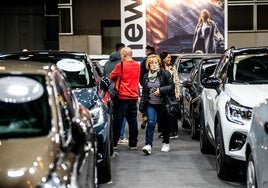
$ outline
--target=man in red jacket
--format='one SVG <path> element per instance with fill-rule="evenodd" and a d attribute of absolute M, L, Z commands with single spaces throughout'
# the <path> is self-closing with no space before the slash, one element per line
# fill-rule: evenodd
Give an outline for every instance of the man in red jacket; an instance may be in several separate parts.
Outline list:
<path fill-rule="evenodd" d="M 115 82 L 115 88 L 117 88 L 119 93 L 119 98 L 118 102 L 115 106 L 114 111 L 114 117 L 113 138 L 114 148 L 117 148 L 117 144 L 119 139 L 121 127 L 124 118 L 125 116 L 129 126 L 129 149 L 137 149 L 138 135 L 137 111 L 137 103 L 139 95 L 139 85 L 140 67 L 139 63 L 132 59 L 132 48 L 126 47 L 121 49 L 120 53 L 122 62 L 117 64 L 114 69 L 110 74 L 110 79 Z M 121 66 L 123 66 L 122 69 L 122 74 L 121 71 Z"/>

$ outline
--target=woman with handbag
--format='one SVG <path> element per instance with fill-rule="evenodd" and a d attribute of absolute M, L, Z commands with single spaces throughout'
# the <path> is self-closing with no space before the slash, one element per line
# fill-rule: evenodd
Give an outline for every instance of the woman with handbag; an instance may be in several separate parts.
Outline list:
<path fill-rule="evenodd" d="M 173 81 L 175 85 L 175 88 L 168 96 L 167 95 L 169 104 L 167 104 L 167 107 L 173 107 L 173 109 L 167 108 L 172 112 L 168 113 L 169 118 L 167 119 L 169 120 L 168 123 L 170 128 L 169 132 L 169 136 L 171 139 L 176 138 L 178 138 L 178 119 L 180 116 L 180 101 L 179 103 L 180 97 L 180 90 L 179 79 L 178 74 L 171 61 L 171 54 L 168 52 L 164 51 L 160 53 L 160 55 L 161 61 L 164 69 L 170 72 L 173 78 Z"/>
<path fill-rule="evenodd" d="M 154 132 L 156 121 L 159 124 L 163 124 L 163 121 L 167 121 L 166 116 L 161 114 L 166 114 L 163 108 L 163 104 L 165 104 L 165 98 L 170 92 L 174 90 L 174 83 L 171 75 L 169 71 L 166 71 L 160 68 L 161 66 L 161 60 L 159 56 L 155 54 L 147 56 L 146 64 L 146 68 L 150 71 L 144 75 L 143 80 L 142 96 L 141 97 L 139 107 L 139 111 L 143 114 L 146 110 L 148 120 L 146 130 L 145 145 L 142 150 L 146 154 L 150 156 L 153 144 Z M 169 135 L 168 137 L 164 137 L 163 141 L 163 145 L 161 151 L 166 152 L 170 151 L 169 140 Z M 164 129 L 167 130 L 166 134 L 168 134 L 168 128 Z"/>

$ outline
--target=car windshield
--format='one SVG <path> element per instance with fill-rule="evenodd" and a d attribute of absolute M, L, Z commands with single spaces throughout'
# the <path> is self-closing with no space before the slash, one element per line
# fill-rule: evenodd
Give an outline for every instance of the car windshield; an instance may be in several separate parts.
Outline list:
<path fill-rule="evenodd" d="M 38 136 L 47 135 L 51 127 L 51 115 L 49 106 L 48 101 L 48 95 L 46 90 L 44 86 L 45 80 L 43 77 L 30 75 L 29 77 L 23 76 L 0 75 L 0 89 L 1 87 L 0 96 L 0 138 L 12 138 L 33 137 Z"/>
<path fill-rule="evenodd" d="M 259 55 L 253 54 L 255 55 L 249 54 L 251 55 L 240 55 L 235 58 L 232 68 L 228 70 L 230 76 L 230 80 L 233 82 L 243 83 L 248 84 L 267 84 L 268 82 L 268 54 L 257 54 Z"/>
<path fill-rule="evenodd" d="M 89 84 L 90 80 L 89 74 L 87 70 L 85 62 L 82 59 L 82 61 L 74 59 L 62 59 L 56 63 L 57 67 L 58 67 L 65 72 L 70 85 L 72 88 L 85 87 Z"/>

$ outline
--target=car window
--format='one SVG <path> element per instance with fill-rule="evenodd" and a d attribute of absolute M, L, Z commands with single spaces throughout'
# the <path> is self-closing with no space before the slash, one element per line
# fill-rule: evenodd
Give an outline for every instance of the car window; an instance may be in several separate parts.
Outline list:
<path fill-rule="evenodd" d="M 247 83 L 268 83 L 268 55 L 263 55 L 259 54 L 257 55 L 245 55 L 237 56 L 234 61 L 233 68 L 229 70 L 233 73 L 231 75 L 231 79 L 236 82 Z"/>
<path fill-rule="evenodd" d="M 190 73 L 194 65 L 194 64 L 193 60 L 182 60 L 179 64 L 178 73 Z"/>
<path fill-rule="evenodd" d="M 50 108 L 48 102 L 48 94 L 46 89 L 44 77 L 36 75 L 20 76 L 14 76 L 1 74 L 0 79 L 0 86 L 1 90 L 0 99 L 0 138 L 12 138 L 33 137 L 38 136 L 47 135 L 51 127 L 51 113 Z"/>
<path fill-rule="evenodd" d="M 210 59 L 205 62 L 207 63 L 203 63 L 201 67 L 201 80 L 203 80 L 203 79 L 208 77 L 212 75 L 219 61 L 219 59 Z"/>

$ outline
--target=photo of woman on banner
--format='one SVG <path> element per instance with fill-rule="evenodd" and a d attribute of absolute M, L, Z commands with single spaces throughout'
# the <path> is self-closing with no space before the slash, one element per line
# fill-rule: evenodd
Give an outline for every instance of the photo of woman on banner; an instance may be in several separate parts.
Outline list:
<path fill-rule="evenodd" d="M 193 41 L 193 54 L 197 51 L 201 51 L 204 53 L 217 53 L 216 50 L 216 42 L 220 43 L 224 41 L 223 35 L 220 32 L 217 27 L 216 23 L 212 20 L 210 16 L 210 12 L 206 9 L 202 9 L 194 32 Z"/>

